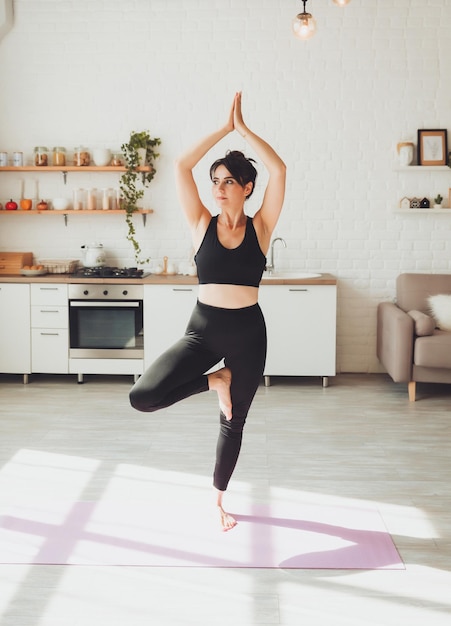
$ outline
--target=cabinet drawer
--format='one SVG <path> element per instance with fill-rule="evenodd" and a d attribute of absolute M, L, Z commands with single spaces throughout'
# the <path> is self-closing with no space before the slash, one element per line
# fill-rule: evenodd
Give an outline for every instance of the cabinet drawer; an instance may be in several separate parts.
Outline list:
<path fill-rule="evenodd" d="M 68 331 L 65 329 L 32 329 L 31 338 L 32 347 L 31 354 L 31 371 L 34 373 L 68 373 L 69 368 L 68 347 Z"/>
<path fill-rule="evenodd" d="M 67 305 L 68 301 L 67 284 L 54 284 L 32 283 L 31 286 L 31 305 L 38 305 L 43 304 L 48 305 Z"/>
<path fill-rule="evenodd" d="M 43 328 L 50 329 L 54 328 L 57 329 L 68 328 L 68 306 L 43 305 L 31 307 L 31 322 L 32 328 Z"/>

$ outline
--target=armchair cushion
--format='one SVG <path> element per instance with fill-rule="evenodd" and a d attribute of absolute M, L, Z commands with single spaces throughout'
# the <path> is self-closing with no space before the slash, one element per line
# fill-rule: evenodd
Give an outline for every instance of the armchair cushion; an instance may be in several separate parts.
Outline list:
<path fill-rule="evenodd" d="M 431 311 L 437 323 L 437 327 L 442 330 L 451 331 L 451 295 L 445 294 L 439 294 L 435 295 L 429 296 L 428 301 Z"/>
<path fill-rule="evenodd" d="M 421 336 L 427 336 L 432 335 L 436 326 L 436 323 L 434 318 L 420 311 L 416 310 L 412 310 L 407 313 L 414 320 L 415 330 L 415 334 L 420 337 Z"/>
<path fill-rule="evenodd" d="M 451 333 L 446 331 L 436 330 L 433 336 L 419 337 L 417 338 L 414 345 L 414 365 L 429 368 L 439 368 L 451 370 Z"/>

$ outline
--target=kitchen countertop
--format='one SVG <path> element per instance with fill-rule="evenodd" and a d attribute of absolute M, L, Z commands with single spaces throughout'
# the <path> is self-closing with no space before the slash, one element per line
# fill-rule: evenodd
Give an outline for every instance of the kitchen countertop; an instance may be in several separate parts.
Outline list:
<path fill-rule="evenodd" d="M 196 275 L 195 277 L 180 275 L 163 275 L 151 274 L 143 278 L 137 279 L 126 278 L 122 279 L 112 278 L 102 278 L 88 279 L 81 277 L 76 278 L 67 274 L 47 274 L 33 277 L 9 274 L 11 275 L 0 275 L 0 283 L 62 283 L 81 284 L 87 283 L 100 284 L 132 284 L 155 285 L 195 285 L 199 283 Z M 322 273 L 320 276 L 311 278 L 294 278 L 296 277 L 273 278 L 269 279 L 263 278 L 261 282 L 262 285 L 300 285 L 304 284 L 313 285 L 337 285 L 337 278 L 328 273 Z M 301 269 L 300 274 L 305 272 Z"/>

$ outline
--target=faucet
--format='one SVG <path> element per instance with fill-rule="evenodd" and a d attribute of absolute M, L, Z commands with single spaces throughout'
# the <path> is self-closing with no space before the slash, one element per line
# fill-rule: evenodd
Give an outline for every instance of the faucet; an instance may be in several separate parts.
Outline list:
<path fill-rule="evenodd" d="M 277 241 L 281 242 L 284 248 L 288 247 L 287 246 L 286 243 L 284 239 L 280 237 L 277 237 L 273 239 L 273 240 L 270 247 L 270 258 L 269 263 L 267 262 L 265 270 L 271 273 L 275 270 L 274 261 L 274 245 Z"/>

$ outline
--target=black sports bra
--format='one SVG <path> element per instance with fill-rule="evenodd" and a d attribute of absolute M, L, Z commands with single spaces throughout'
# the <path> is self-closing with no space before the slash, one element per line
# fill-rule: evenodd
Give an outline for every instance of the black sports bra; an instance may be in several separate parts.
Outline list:
<path fill-rule="evenodd" d="M 251 217 L 247 217 L 244 239 L 238 247 L 231 249 L 224 247 L 220 242 L 217 235 L 217 226 L 218 216 L 213 216 L 209 224 L 203 240 L 194 258 L 197 266 L 199 284 L 228 284 L 258 287 L 266 264 L 266 258 L 260 247 Z"/>

